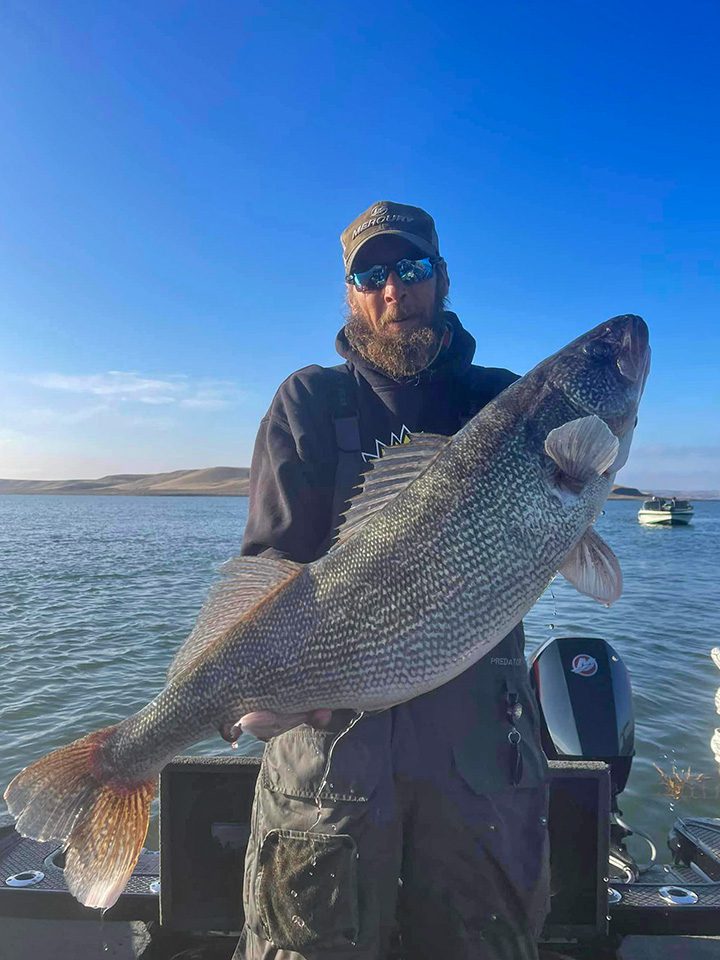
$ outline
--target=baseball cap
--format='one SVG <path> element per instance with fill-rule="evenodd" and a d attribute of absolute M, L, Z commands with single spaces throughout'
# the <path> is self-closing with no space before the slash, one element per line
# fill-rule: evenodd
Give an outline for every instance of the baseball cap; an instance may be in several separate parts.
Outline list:
<path fill-rule="evenodd" d="M 354 259 L 361 248 L 370 240 L 382 235 L 392 235 L 402 237 L 410 242 L 427 256 L 439 256 L 439 242 L 433 219 L 429 214 L 420 208 L 385 200 L 381 200 L 373 204 L 353 221 L 343 232 L 340 238 L 343 250 L 343 258 L 346 271 L 350 270 Z"/>

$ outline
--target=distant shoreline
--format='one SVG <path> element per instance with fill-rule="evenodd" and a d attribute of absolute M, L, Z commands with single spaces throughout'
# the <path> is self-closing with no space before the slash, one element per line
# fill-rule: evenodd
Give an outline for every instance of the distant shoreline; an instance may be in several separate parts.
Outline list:
<path fill-rule="evenodd" d="M 111 475 L 95 479 L 81 479 L 57 481 L 0 479 L 0 494 L 19 495 L 57 495 L 142 496 L 222 496 L 247 497 L 249 493 L 249 468 L 225 467 L 213 467 L 201 469 L 152 474 L 131 474 Z M 646 493 L 636 488 L 615 485 L 609 499 L 644 500 L 654 495 L 679 497 L 692 500 L 720 500 L 720 491 L 705 490 L 701 491 L 663 490 Z"/>
<path fill-rule="evenodd" d="M 128 495 L 151 496 L 247 496 L 249 492 L 249 468 L 225 467 L 213 467 L 204 469 L 184 470 L 153 474 L 129 474 L 111 475 L 95 479 L 77 479 L 57 481 L 43 480 L 20 480 L 0 479 L 0 494 L 52 495 L 96 495 L 109 496 Z"/>
<path fill-rule="evenodd" d="M 130 496 L 165 497 L 249 497 L 249 492 L 231 492 L 212 490 L 182 490 L 169 492 L 149 491 L 75 490 L 23 490 L 5 489 L 0 485 L 0 495 L 17 496 L 98 496 L 115 497 Z"/>

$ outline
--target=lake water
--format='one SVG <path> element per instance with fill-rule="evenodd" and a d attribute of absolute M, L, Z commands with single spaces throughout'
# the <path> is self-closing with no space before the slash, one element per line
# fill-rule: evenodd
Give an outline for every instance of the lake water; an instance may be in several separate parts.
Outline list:
<path fill-rule="evenodd" d="M 221 562 L 238 552 L 247 511 L 246 498 L 191 498 L 0 496 L 0 652 L 3 674 L 0 684 L 0 785 L 4 786 L 20 768 L 53 748 L 134 712 L 159 691 L 172 655 L 187 634 Z M 720 725 L 713 701 L 720 677 L 708 654 L 720 641 L 720 502 L 697 502 L 695 519 L 689 527 L 647 528 L 636 523 L 637 502 L 612 501 L 596 526 L 620 558 L 625 578 L 625 594 L 611 610 L 581 596 L 560 577 L 525 618 L 529 652 L 550 636 L 601 636 L 609 640 L 626 663 L 632 677 L 636 717 L 636 755 L 628 785 L 620 801 L 627 821 L 650 834 L 663 851 L 667 832 L 675 814 L 720 816 L 720 775 L 709 744 L 715 727 Z M 673 766 L 707 776 L 675 803 L 664 791 L 655 764 L 669 772 Z M 219 738 L 197 747 L 195 752 L 229 754 L 230 747 Z M 641 861 L 646 854 L 640 841 L 633 850 Z M 148 845 L 157 841 L 153 828 Z"/>

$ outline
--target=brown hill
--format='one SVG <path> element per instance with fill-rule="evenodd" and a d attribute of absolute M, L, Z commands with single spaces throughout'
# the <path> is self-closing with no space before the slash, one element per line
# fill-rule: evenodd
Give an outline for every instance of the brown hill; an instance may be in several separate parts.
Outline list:
<path fill-rule="evenodd" d="M 111 475 L 96 479 L 53 481 L 23 480 L 0 480 L 0 494 L 115 495 L 187 496 L 200 495 L 247 496 L 249 484 L 249 468 L 214 467 L 194 470 L 184 470 L 155 474 L 129 474 Z"/>
<path fill-rule="evenodd" d="M 249 491 L 249 468 L 223 467 L 208 468 L 153 474 L 126 474 L 110 475 L 96 479 L 82 479 L 57 481 L 0 479 L 0 494 L 122 495 L 175 496 L 247 496 Z M 609 499 L 645 499 L 651 495 L 636 488 L 614 485 Z M 718 499 L 720 494 L 717 490 L 682 494 L 686 499 Z"/>
<path fill-rule="evenodd" d="M 608 499 L 646 499 L 651 495 L 635 488 L 618 485 L 614 485 Z"/>

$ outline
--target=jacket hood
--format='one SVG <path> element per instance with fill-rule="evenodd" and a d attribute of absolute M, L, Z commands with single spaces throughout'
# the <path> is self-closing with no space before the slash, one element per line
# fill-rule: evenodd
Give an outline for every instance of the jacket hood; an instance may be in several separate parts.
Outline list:
<path fill-rule="evenodd" d="M 360 372 L 366 380 L 376 385 L 415 384 L 448 378 L 454 378 L 462 374 L 470 367 L 476 348 L 476 342 L 473 336 L 463 328 L 456 314 L 444 310 L 443 317 L 452 331 L 452 339 L 447 348 L 440 353 L 430 365 L 416 375 L 396 380 L 378 368 L 355 351 L 348 342 L 344 325 L 336 337 L 336 349 L 339 355 Z"/>

